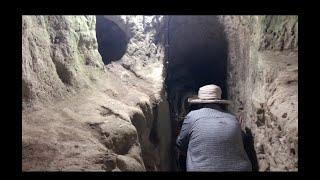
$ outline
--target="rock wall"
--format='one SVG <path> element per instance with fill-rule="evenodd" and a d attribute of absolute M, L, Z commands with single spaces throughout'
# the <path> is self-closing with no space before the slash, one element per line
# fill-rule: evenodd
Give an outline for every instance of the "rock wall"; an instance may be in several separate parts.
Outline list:
<path fill-rule="evenodd" d="M 250 129 L 254 137 L 254 144 L 258 159 L 260 171 L 298 171 L 298 16 L 221 16 L 220 20 L 224 24 L 226 33 L 228 38 L 228 74 L 227 78 L 228 96 L 234 103 L 230 110 L 244 119 L 246 127 Z"/>
<path fill-rule="evenodd" d="M 158 33 L 157 29 L 161 28 L 161 19 L 157 16 L 117 16 L 111 17 L 112 20 L 116 19 L 120 28 L 125 28 L 129 34 L 126 54 L 118 61 L 104 64 L 98 50 L 96 35 L 96 16 L 22 16 L 22 23 L 22 146 L 22 171 L 135 171 L 160 170 L 160 157 L 159 152 L 161 137 L 158 133 L 157 106 L 161 101 L 163 74 L 161 37 Z"/>
<path fill-rule="evenodd" d="M 60 100 L 70 94 L 74 94 L 79 89 L 90 86 L 95 72 L 100 72 L 103 68 L 103 64 L 100 56 L 97 50 L 97 44 L 95 38 L 95 16 L 23 16 L 22 21 L 22 87 L 23 107 L 33 107 L 40 103 L 49 103 L 55 100 Z"/>

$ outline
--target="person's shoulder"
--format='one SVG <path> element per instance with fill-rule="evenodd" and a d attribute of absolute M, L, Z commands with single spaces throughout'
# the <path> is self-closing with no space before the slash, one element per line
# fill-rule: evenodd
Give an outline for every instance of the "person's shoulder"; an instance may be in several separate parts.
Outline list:
<path fill-rule="evenodd" d="M 196 113 L 194 112 L 199 110 L 197 110 L 193 110 L 189 112 L 186 116 L 187 117 L 194 116 L 192 115 Z"/>
<path fill-rule="evenodd" d="M 207 110 L 214 114 L 220 116 L 226 117 L 228 118 L 235 119 L 236 117 L 235 115 L 230 112 L 226 110 L 216 109 L 209 109 Z"/>
<path fill-rule="evenodd" d="M 203 112 L 204 108 L 200 108 L 202 109 L 193 110 L 188 113 L 188 115 L 195 115 Z"/>
<path fill-rule="evenodd" d="M 230 117 L 228 118 L 236 119 L 236 116 L 232 113 L 228 111 L 227 111 L 222 112 L 226 115 L 224 116 Z"/>
<path fill-rule="evenodd" d="M 198 110 L 193 110 L 189 112 L 186 116 L 186 118 L 190 118 L 198 116 L 200 113 L 201 115 L 201 109 L 196 109 Z"/>
<path fill-rule="evenodd" d="M 205 116 L 211 113 L 205 108 L 203 108 L 199 109 L 190 111 L 187 115 L 187 118 L 196 119 L 198 119 L 200 117 Z"/>

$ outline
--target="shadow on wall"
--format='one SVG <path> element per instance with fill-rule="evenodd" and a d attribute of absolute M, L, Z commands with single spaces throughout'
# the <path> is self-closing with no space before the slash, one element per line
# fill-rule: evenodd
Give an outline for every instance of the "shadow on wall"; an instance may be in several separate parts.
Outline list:
<path fill-rule="evenodd" d="M 245 131 L 242 131 L 242 136 L 245 150 L 252 164 L 252 170 L 254 171 L 258 171 L 259 169 L 257 158 L 256 152 L 254 148 L 254 138 L 251 131 L 248 127 L 245 127 Z"/>
<path fill-rule="evenodd" d="M 108 64 L 112 61 L 115 61 L 120 60 L 125 53 L 127 49 L 127 43 L 128 45 L 127 37 L 125 33 L 118 25 L 104 17 L 105 16 L 96 16 L 96 34 L 98 45 L 98 50 L 102 57 L 104 64 Z"/>

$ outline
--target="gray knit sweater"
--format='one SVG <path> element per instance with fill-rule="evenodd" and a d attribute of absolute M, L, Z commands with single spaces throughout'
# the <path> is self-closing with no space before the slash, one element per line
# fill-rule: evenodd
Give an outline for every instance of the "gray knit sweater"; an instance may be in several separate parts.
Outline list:
<path fill-rule="evenodd" d="M 183 123 L 181 131 L 177 139 L 176 143 L 179 149 L 183 151 L 187 151 L 187 171 L 251 171 L 252 167 L 244 148 L 241 135 L 240 125 L 236 119 L 236 117 L 228 113 L 209 108 L 203 108 L 198 110 L 192 111 L 187 115 Z"/>

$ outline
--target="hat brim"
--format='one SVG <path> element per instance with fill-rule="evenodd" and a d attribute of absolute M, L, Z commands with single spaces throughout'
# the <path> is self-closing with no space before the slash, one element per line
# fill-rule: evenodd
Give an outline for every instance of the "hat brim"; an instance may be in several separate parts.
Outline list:
<path fill-rule="evenodd" d="M 206 104 L 211 103 L 222 104 L 226 104 L 228 105 L 232 103 L 231 101 L 227 100 L 218 99 L 212 100 L 208 100 L 196 98 L 188 98 L 188 103 L 193 104 Z"/>

